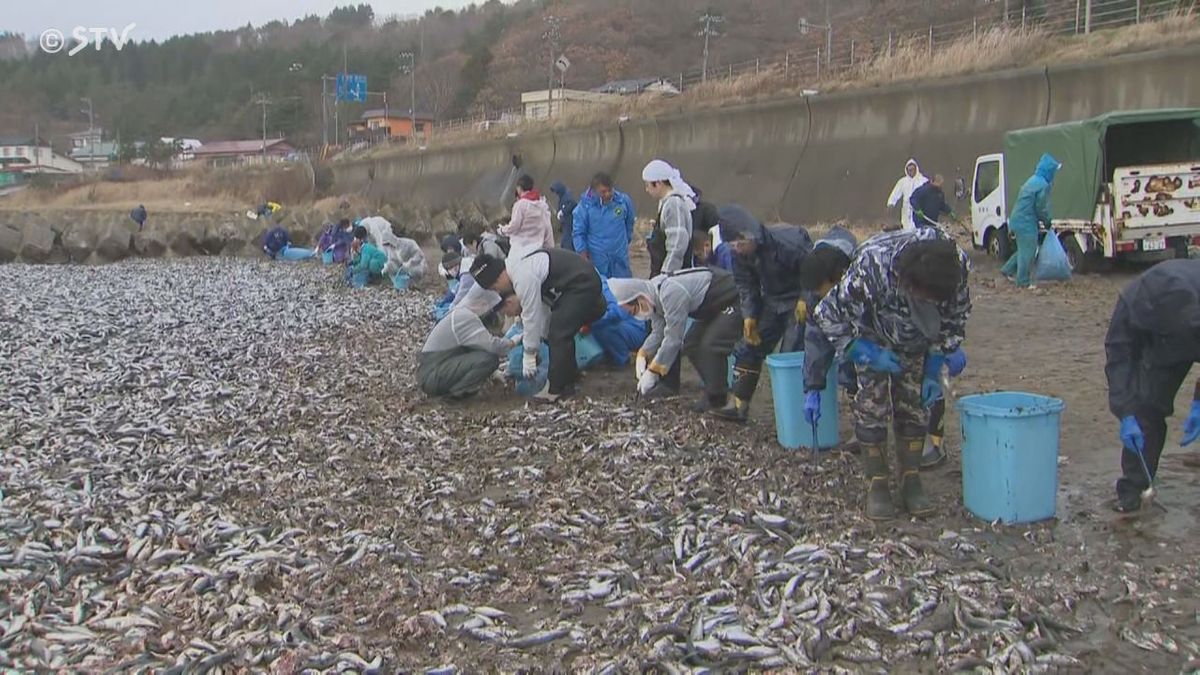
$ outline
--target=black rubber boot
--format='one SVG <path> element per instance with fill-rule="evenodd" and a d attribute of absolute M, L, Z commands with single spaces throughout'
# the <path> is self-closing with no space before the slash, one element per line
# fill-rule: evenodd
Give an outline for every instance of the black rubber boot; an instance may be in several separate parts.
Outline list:
<path fill-rule="evenodd" d="M 911 516 L 922 517 L 932 514 L 934 510 L 933 504 L 926 495 L 923 489 L 919 473 L 924 447 L 924 437 L 914 438 L 899 437 L 897 442 L 902 470 L 900 481 L 900 489 L 902 500 L 906 509 Z"/>
<path fill-rule="evenodd" d="M 705 413 L 709 411 L 723 408 L 727 406 L 728 402 L 728 395 L 715 396 L 707 394 L 702 394 L 701 397 L 694 401 L 690 406 L 691 411 L 697 413 Z"/>
<path fill-rule="evenodd" d="M 732 401 L 726 406 L 708 411 L 710 415 L 719 419 L 739 423 L 745 423 L 748 419 L 750 401 L 755 392 L 760 375 L 760 371 L 754 370 L 735 368 L 737 376 L 732 389 Z"/>
<path fill-rule="evenodd" d="M 879 521 L 893 519 L 897 513 L 893 504 L 888 484 L 889 479 L 887 463 L 883 453 L 884 449 L 883 443 L 866 443 L 860 442 L 863 464 L 868 483 L 865 514 L 868 519 Z"/>

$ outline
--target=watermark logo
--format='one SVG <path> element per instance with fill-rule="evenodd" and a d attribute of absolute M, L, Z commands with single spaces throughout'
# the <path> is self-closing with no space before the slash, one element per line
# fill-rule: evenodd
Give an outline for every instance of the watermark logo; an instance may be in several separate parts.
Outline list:
<path fill-rule="evenodd" d="M 75 26 L 70 33 L 75 42 L 67 52 L 67 56 L 74 56 L 85 49 L 90 45 L 94 45 L 95 51 L 100 51 L 106 39 L 118 52 L 131 40 L 130 35 L 136 27 L 136 23 L 130 23 L 120 30 L 112 27 L 93 27 Z M 50 28 L 43 31 L 39 37 L 39 44 L 41 49 L 48 54 L 56 54 L 63 50 L 67 45 L 66 37 L 62 31 L 56 28 Z"/>

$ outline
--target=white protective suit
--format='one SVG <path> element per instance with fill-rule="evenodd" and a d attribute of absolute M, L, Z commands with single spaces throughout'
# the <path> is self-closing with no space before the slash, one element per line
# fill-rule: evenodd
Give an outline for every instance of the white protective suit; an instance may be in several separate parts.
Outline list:
<path fill-rule="evenodd" d="M 898 180 L 887 201 L 887 207 L 893 207 L 899 202 L 901 206 L 901 223 L 904 229 L 909 230 L 914 229 L 913 211 L 910 200 L 914 191 L 929 181 L 921 172 L 919 166 L 915 159 L 910 159 L 906 162 L 904 175 Z M 914 176 L 908 177 L 907 170 L 910 165 L 916 168 Z"/>
<path fill-rule="evenodd" d="M 388 260 L 383 269 L 383 274 L 390 277 L 402 270 L 414 281 L 422 278 L 426 272 L 425 255 L 415 240 L 396 236 L 389 221 L 379 216 L 373 216 L 361 220 L 358 224 L 367 229 L 371 241 L 387 254 Z"/>

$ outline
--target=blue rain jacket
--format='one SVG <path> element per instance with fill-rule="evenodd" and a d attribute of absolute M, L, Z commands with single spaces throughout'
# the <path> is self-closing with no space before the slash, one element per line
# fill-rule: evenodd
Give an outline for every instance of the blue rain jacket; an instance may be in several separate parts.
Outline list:
<path fill-rule="evenodd" d="M 1051 219 L 1050 208 L 1050 194 L 1053 181 L 1061 163 L 1051 155 L 1047 153 L 1042 155 L 1033 176 L 1029 178 L 1020 190 L 1009 220 L 1009 231 L 1016 236 L 1037 235 L 1039 221 L 1049 224 Z"/>
<path fill-rule="evenodd" d="M 624 193 L 614 189 L 612 199 L 606 204 L 602 204 L 598 196 L 590 188 L 581 198 L 573 216 L 573 238 L 575 251 L 588 253 L 601 276 L 611 278 L 632 278 L 629 260 L 628 248 L 632 240 L 635 217 L 633 201 Z"/>
<path fill-rule="evenodd" d="M 640 348 L 648 335 L 648 328 L 646 323 L 635 318 L 618 304 L 616 298 L 609 288 L 606 280 L 602 278 L 602 289 L 607 305 L 606 313 L 590 325 L 590 332 L 600 344 L 611 363 L 620 366 L 628 365 L 631 354 Z"/>

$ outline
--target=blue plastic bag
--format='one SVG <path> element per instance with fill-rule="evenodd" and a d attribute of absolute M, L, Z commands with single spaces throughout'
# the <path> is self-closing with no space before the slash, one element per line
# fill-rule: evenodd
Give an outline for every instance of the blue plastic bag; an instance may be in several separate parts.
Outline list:
<path fill-rule="evenodd" d="M 1071 277 L 1071 267 L 1065 250 L 1057 234 L 1052 229 L 1045 236 L 1039 248 L 1033 276 L 1036 281 L 1068 281 Z"/>
<path fill-rule="evenodd" d="M 525 397 L 531 397 L 541 391 L 547 384 L 549 372 L 549 349 L 547 344 L 543 342 L 540 346 L 539 355 L 539 363 L 536 375 L 533 379 L 526 379 L 523 375 L 523 346 L 519 344 L 510 351 L 508 359 L 508 373 L 514 382 L 516 394 Z M 505 336 L 511 338 L 515 333 L 515 328 Z"/>
<path fill-rule="evenodd" d="M 576 359 L 578 370 L 584 370 L 596 365 L 604 359 L 604 351 L 598 340 L 591 334 L 586 335 L 578 333 L 575 336 Z"/>
<path fill-rule="evenodd" d="M 400 271 L 393 275 L 391 279 L 394 288 L 397 290 L 403 291 L 408 289 L 410 282 L 410 277 L 407 273 Z"/>

